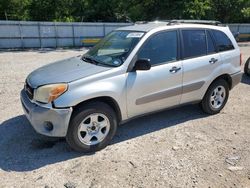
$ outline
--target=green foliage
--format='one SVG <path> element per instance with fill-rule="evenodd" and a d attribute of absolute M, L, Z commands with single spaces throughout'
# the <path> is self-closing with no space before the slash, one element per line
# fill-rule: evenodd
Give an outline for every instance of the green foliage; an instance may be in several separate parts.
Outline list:
<path fill-rule="evenodd" d="M 220 20 L 225 23 L 236 22 L 243 22 L 247 20 L 244 20 L 244 17 L 241 11 L 244 8 L 249 7 L 249 0 L 211 0 L 211 5 L 213 12 L 213 17 L 218 18 L 216 19 Z M 250 21 L 249 19 L 248 22 Z"/>
<path fill-rule="evenodd" d="M 30 5 L 30 0 L 0 0 L 0 19 L 3 20 L 9 19 L 20 20 L 28 20 L 29 18 L 28 9 L 29 3 Z"/>
<path fill-rule="evenodd" d="M 250 1 L 248 0 L 247 1 L 245 4 L 245 8 L 244 6 L 241 10 L 241 14 L 243 15 L 243 20 L 244 18 L 245 22 L 250 22 Z"/>
<path fill-rule="evenodd" d="M 244 17 L 249 18 L 250 20 L 250 7 L 246 8 L 243 8 L 241 11 Z"/>
<path fill-rule="evenodd" d="M 78 22 L 87 21 L 96 22 L 100 21 L 105 22 L 117 22 L 145 20 L 150 20 L 189 19 L 209 19 L 218 20 L 225 23 L 236 22 L 250 22 L 250 0 L 177 0 L 173 1 L 169 0 L 132 0 L 128 1 L 120 0 L 102 0 L 98 1 L 94 0 L 0 0 L 0 20 L 23 20 L 46 21 L 53 21 Z"/>
<path fill-rule="evenodd" d="M 209 0 L 193 0 L 195 1 L 185 2 L 185 10 L 184 8 L 185 17 L 187 17 L 191 19 L 205 19 L 209 16 L 210 17 L 209 13 L 210 13 L 212 9 L 211 4 Z"/>

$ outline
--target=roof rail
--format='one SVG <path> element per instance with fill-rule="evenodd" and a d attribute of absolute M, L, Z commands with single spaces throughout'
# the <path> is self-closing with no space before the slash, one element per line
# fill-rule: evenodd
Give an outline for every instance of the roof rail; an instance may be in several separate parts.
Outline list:
<path fill-rule="evenodd" d="M 210 20 L 170 20 L 167 25 L 180 24 L 184 23 L 193 24 L 199 24 L 214 25 L 218 25 L 222 23 L 220 21 Z"/>
<path fill-rule="evenodd" d="M 149 22 L 150 23 L 156 23 L 163 22 L 167 22 L 167 23 L 171 21 L 172 20 L 154 20 Z"/>
<path fill-rule="evenodd" d="M 136 21 L 135 24 L 147 24 L 149 22 L 147 21 Z"/>

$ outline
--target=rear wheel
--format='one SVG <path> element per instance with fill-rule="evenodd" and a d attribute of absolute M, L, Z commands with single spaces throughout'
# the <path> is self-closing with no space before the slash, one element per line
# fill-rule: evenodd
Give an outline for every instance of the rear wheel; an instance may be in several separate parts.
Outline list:
<path fill-rule="evenodd" d="M 96 102 L 87 104 L 80 108 L 75 111 L 71 119 L 66 139 L 68 143 L 74 150 L 82 152 L 91 152 L 100 150 L 107 146 L 112 139 L 116 132 L 117 126 L 117 121 L 115 113 L 113 109 L 108 105 L 104 103 L 100 102 Z"/>
<path fill-rule="evenodd" d="M 250 58 L 249 57 L 245 64 L 244 69 L 245 74 L 249 75 L 250 77 L 250 65 L 249 67 L 250 62 Z"/>
<path fill-rule="evenodd" d="M 229 93 L 229 88 L 228 84 L 225 80 L 221 79 L 219 80 L 217 80 L 211 84 L 206 93 L 201 103 L 201 108 L 202 106 L 203 111 L 209 114 L 215 114 L 220 112 L 224 107 L 228 99 Z"/>

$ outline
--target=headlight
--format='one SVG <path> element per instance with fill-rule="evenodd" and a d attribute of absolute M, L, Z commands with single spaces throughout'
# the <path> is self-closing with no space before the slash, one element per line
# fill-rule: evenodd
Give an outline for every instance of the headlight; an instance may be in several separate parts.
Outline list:
<path fill-rule="evenodd" d="M 53 101 L 61 95 L 67 90 L 68 86 L 68 85 L 63 83 L 61 84 L 57 84 L 45 85 L 37 88 L 34 92 L 34 99 L 37 101 L 44 103 L 49 103 Z"/>

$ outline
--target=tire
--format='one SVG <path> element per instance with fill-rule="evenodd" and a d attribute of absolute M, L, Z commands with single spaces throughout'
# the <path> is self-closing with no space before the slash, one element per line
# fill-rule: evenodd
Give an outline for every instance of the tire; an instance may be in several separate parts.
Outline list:
<path fill-rule="evenodd" d="M 209 87 L 206 93 L 201 102 L 201 107 L 204 112 L 211 115 L 219 113 L 224 107 L 228 99 L 229 95 L 229 86 L 227 82 L 223 79 L 219 79 L 219 80 L 214 81 Z"/>
<path fill-rule="evenodd" d="M 109 144 L 116 132 L 117 128 L 117 119 L 116 115 L 114 111 L 110 106 L 105 103 L 101 102 L 91 102 L 93 103 L 88 103 L 81 107 L 75 110 L 70 121 L 68 131 L 66 137 L 67 142 L 71 148 L 79 152 L 85 152 L 83 153 L 94 152 L 100 150 L 104 148 Z"/>
<path fill-rule="evenodd" d="M 245 64 L 244 69 L 244 73 L 248 75 L 249 77 L 250 75 L 250 71 L 249 67 L 250 59 L 249 57 Z"/>

